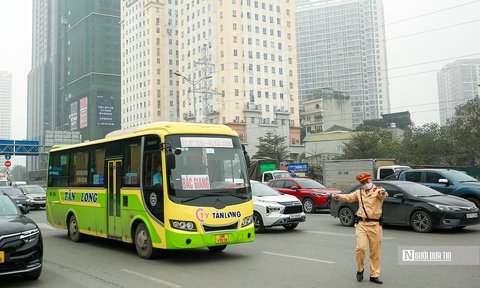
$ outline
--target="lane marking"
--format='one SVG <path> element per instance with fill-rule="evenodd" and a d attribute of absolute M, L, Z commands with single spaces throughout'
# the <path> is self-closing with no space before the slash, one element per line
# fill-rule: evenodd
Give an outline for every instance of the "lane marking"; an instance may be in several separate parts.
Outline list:
<path fill-rule="evenodd" d="M 181 288 L 182 286 L 177 284 L 160 279 L 143 274 L 138 272 L 126 269 L 122 269 L 121 271 L 134 275 L 140 277 L 144 278 L 153 282 L 155 282 L 163 285 L 168 287 L 177 288 Z"/>
<path fill-rule="evenodd" d="M 46 223 L 37 223 L 37 226 L 42 229 L 55 230 L 57 229 L 53 227 L 50 224 Z"/>
<path fill-rule="evenodd" d="M 317 259 L 310 258 L 297 256 L 282 254 L 275 253 L 269 252 L 262 252 L 265 254 L 277 256 L 291 258 L 302 260 L 312 261 L 317 262 L 329 264 L 334 264 L 335 262 L 325 260 Z"/>
<path fill-rule="evenodd" d="M 338 233 L 330 232 L 312 231 L 306 231 L 304 232 L 318 234 L 324 235 L 335 236 L 349 237 L 354 238 L 356 237 L 354 233 L 352 234 Z M 396 239 L 393 237 L 382 237 L 382 240 L 391 240 Z"/>

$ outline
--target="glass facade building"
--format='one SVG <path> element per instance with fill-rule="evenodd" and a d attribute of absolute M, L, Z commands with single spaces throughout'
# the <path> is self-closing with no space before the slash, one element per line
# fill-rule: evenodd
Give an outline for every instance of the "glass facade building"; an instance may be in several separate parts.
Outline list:
<path fill-rule="evenodd" d="M 331 89 L 348 94 L 351 98 L 352 108 L 352 125 L 355 129 L 363 120 L 379 118 L 383 114 L 390 113 L 390 108 L 383 11 L 381 0 L 298 0 L 296 15 L 298 78 L 299 88 L 299 103 L 302 108 L 302 101 L 309 99 L 320 89 Z"/>
<path fill-rule="evenodd" d="M 459 60 L 449 64 L 442 68 L 437 74 L 438 96 L 439 100 L 440 122 L 441 125 L 446 125 L 449 118 L 455 116 L 455 108 L 463 104 L 472 99 L 476 96 L 480 95 L 480 67 L 480 59 L 467 59 L 465 60 Z"/>

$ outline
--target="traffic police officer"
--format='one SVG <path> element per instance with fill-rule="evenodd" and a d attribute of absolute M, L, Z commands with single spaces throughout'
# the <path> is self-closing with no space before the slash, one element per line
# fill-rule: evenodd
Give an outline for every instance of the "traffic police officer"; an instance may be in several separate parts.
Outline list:
<path fill-rule="evenodd" d="M 362 281 L 363 277 L 365 253 L 367 248 L 367 242 L 370 247 L 370 281 L 379 284 L 384 283 L 379 279 L 380 271 L 380 251 L 383 231 L 381 226 L 382 208 L 383 203 L 388 194 L 383 188 L 377 187 L 373 184 L 370 173 L 363 172 L 356 175 L 356 178 L 363 187 L 349 194 L 334 195 L 332 199 L 347 202 L 359 202 L 359 208 L 356 214 L 356 234 L 357 244 L 356 251 L 357 273 L 356 275 L 357 281 Z"/>

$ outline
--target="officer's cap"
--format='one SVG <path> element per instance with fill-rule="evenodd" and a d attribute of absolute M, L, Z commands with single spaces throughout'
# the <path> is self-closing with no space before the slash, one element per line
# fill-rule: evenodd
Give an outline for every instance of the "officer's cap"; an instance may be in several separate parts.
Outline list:
<path fill-rule="evenodd" d="M 372 175 L 370 173 L 366 172 L 360 172 L 362 173 L 358 173 L 356 176 L 357 181 L 362 182 L 372 178 Z"/>

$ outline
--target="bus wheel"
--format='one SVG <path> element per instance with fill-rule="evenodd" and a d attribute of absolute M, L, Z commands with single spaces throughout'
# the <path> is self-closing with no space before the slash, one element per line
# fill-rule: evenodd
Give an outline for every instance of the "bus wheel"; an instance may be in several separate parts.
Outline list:
<path fill-rule="evenodd" d="M 135 245 L 137 253 L 140 257 L 147 259 L 152 259 L 156 257 L 158 252 L 153 247 L 150 235 L 146 226 L 144 223 L 140 223 L 137 227 L 136 229 L 135 236 Z"/>
<path fill-rule="evenodd" d="M 222 251 L 228 246 L 226 245 L 221 245 L 219 246 L 212 246 L 208 247 L 209 251 L 213 253 L 217 253 Z"/>
<path fill-rule="evenodd" d="M 79 230 L 78 223 L 76 219 L 76 216 L 72 214 L 73 215 L 69 218 L 68 227 L 68 235 L 71 240 L 75 242 L 81 242 L 85 240 L 85 235 L 81 234 Z"/>

